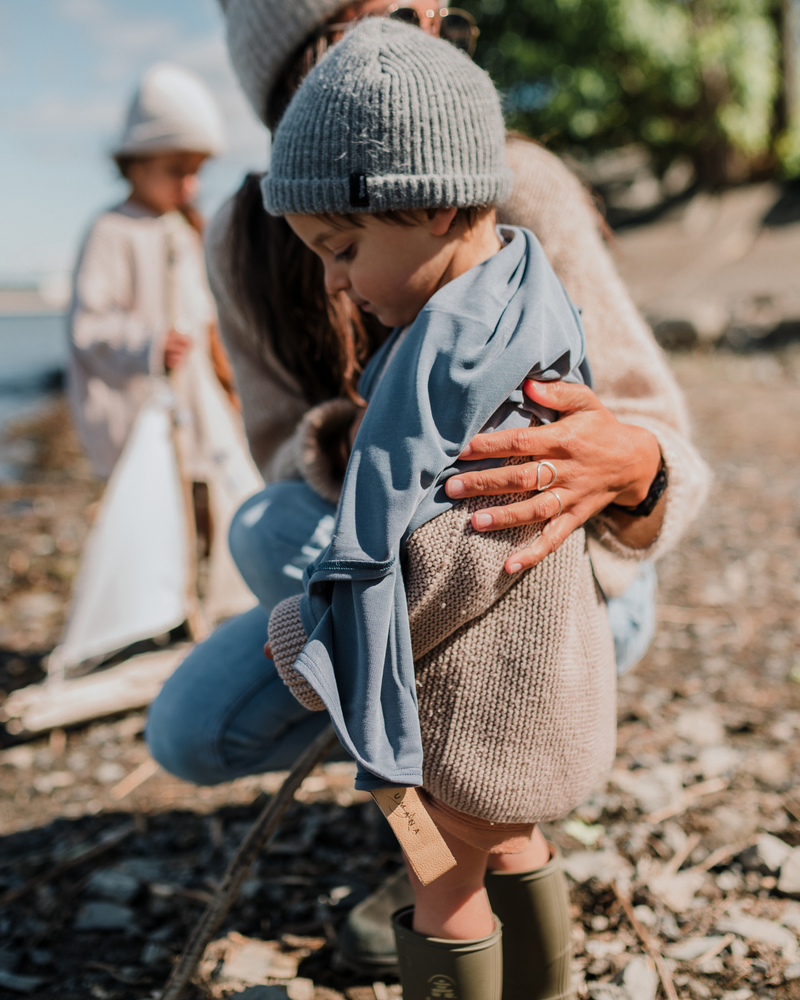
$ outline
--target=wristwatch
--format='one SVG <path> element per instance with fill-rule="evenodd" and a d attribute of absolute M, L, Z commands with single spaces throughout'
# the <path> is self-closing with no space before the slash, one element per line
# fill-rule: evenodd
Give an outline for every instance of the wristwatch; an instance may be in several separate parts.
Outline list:
<path fill-rule="evenodd" d="M 628 516 L 636 518 L 650 516 L 667 489 L 668 483 L 667 470 L 662 458 L 659 469 L 644 500 L 634 507 L 630 507 L 615 503 L 608 505 L 624 513 Z"/>

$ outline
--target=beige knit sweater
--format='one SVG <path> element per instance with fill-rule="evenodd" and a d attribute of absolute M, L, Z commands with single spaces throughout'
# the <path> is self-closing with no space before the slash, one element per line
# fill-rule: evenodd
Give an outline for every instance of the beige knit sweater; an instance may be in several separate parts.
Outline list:
<path fill-rule="evenodd" d="M 539 524 L 497 533 L 476 533 L 469 522 L 473 513 L 498 499 L 478 498 L 465 501 L 420 527 L 409 540 L 405 573 L 423 750 L 423 786 L 431 796 L 453 809 L 492 823 L 523 824 L 558 818 L 571 810 L 602 782 L 614 760 L 616 722 L 614 649 L 603 598 L 595 583 L 583 529 L 574 532 L 559 550 L 530 571 L 513 577 L 504 571 L 504 562 L 516 548 L 529 544 L 541 531 Z M 294 663 L 307 640 L 299 613 L 299 596 L 281 602 L 270 617 L 269 636 L 278 673 L 299 701 L 313 711 L 326 707 L 312 687 L 294 669 Z"/>
<path fill-rule="evenodd" d="M 662 353 L 620 279 L 602 235 L 599 218 L 584 187 L 560 160 L 535 143 L 510 137 L 506 157 L 515 174 L 514 192 L 499 214 L 502 221 L 525 226 L 537 235 L 549 260 L 573 301 L 582 308 L 589 357 L 599 398 L 620 420 L 648 428 L 657 438 L 668 469 L 669 482 L 660 530 L 648 545 L 636 549 L 618 538 L 616 522 L 599 517 L 588 525 L 594 569 L 608 597 L 623 592 L 635 574 L 637 560 L 658 557 L 676 545 L 704 501 L 708 485 L 708 471 L 689 440 L 689 425 L 684 401 Z M 221 331 L 234 367 L 250 448 L 266 482 L 304 475 L 303 444 L 309 429 L 300 424 L 309 408 L 296 381 L 281 366 L 237 302 L 231 270 L 230 235 L 232 201 L 222 207 L 208 228 L 206 251 L 210 284 L 217 302 Z"/>

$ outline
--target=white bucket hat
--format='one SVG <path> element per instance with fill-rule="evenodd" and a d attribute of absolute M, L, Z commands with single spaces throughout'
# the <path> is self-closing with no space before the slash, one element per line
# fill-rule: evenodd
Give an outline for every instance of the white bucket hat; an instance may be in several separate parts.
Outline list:
<path fill-rule="evenodd" d="M 150 68 L 144 76 L 131 103 L 121 141 L 114 151 L 114 156 L 143 156 L 175 151 L 197 152 L 215 156 L 223 152 L 225 145 L 222 122 L 218 107 L 209 89 L 199 77 L 182 67 L 167 63 L 159 63 Z"/>
<path fill-rule="evenodd" d="M 220 0 L 226 19 L 227 44 L 232 65 L 244 92 L 257 116 L 267 125 L 267 105 L 275 83 L 294 53 L 313 32 L 339 10 L 347 6 L 347 0 Z"/>

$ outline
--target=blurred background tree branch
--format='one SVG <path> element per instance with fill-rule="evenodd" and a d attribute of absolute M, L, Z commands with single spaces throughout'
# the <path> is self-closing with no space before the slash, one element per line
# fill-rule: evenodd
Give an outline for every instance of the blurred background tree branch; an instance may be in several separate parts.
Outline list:
<path fill-rule="evenodd" d="M 769 175 L 800 175 L 800 106 L 797 71 L 799 0 L 492 0 L 463 0 L 464 7 L 477 16 L 482 34 L 477 57 L 504 91 L 509 125 L 561 152 L 583 151 L 589 156 L 636 143 L 649 150 L 656 174 L 661 178 L 677 163 L 691 168 L 698 186 L 712 188 Z"/>

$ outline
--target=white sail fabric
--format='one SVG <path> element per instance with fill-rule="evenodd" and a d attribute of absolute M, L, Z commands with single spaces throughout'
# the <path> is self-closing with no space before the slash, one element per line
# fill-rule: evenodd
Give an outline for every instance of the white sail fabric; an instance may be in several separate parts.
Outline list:
<path fill-rule="evenodd" d="M 172 415 L 168 397 L 162 391 L 141 409 L 121 456 L 108 483 L 97 518 L 87 542 L 74 588 L 68 621 L 62 643 L 50 654 L 49 674 L 62 676 L 70 667 L 120 649 L 136 641 L 159 635 L 182 623 L 186 617 L 188 535 L 183 494 L 172 437 Z"/>
<path fill-rule="evenodd" d="M 99 514 L 85 547 L 62 643 L 51 653 L 48 670 L 52 679 L 81 672 L 79 665 L 111 654 L 137 641 L 163 634 L 189 618 L 194 564 L 184 488 L 181 476 L 174 421 L 177 400 L 166 379 L 154 378 L 151 400 L 142 407 L 102 499 Z M 200 455 L 209 491 L 213 538 L 206 595 L 201 605 L 205 620 L 210 624 L 250 609 L 256 602 L 230 557 L 227 540 L 231 518 L 243 501 L 264 485 L 247 449 L 240 424 L 206 357 L 193 351 L 182 383 L 190 405 L 178 411 L 178 421 Z"/>
<path fill-rule="evenodd" d="M 202 604 L 208 621 L 216 622 L 248 610 L 257 603 L 235 566 L 228 547 L 228 530 L 233 516 L 246 498 L 264 487 L 263 480 L 250 455 L 238 415 L 233 410 L 206 356 L 198 354 L 191 375 L 191 384 L 194 401 L 193 409 L 200 424 L 199 435 L 206 461 L 212 522 L 212 543 L 207 590 Z"/>

